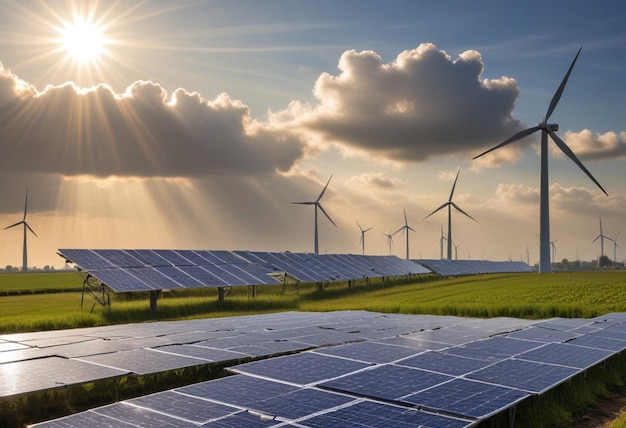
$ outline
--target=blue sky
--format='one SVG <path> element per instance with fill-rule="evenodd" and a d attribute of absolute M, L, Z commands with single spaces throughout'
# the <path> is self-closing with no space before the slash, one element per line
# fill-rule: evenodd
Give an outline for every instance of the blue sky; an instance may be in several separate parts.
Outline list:
<path fill-rule="evenodd" d="M 22 220 L 25 188 L 29 191 L 28 223 L 40 237 L 29 236 L 30 265 L 62 265 L 57 248 L 190 248 L 313 251 L 313 211 L 289 202 L 315 199 L 332 174 L 333 178 L 321 202 L 338 227 L 320 217 L 320 251 L 332 253 L 360 252 L 358 223 L 373 229 L 366 234 L 366 254 L 387 254 L 386 234 L 403 226 L 403 209 L 416 232 L 410 235 L 411 258 L 439 258 L 440 229 L 448 221 L 444 211 L 423 219 L 448 198 L 457 169 L 461 169 L 453 200 L 478 222 L 453 213 L 453 236 L 459 258 L 511 259 L 537 261 L 539 160 L 536 135 L 473 162 L 473 156 L 543 119 L 547 106 L 579 48 L 583 48 L 552 120 L 560 125 L 559 133 L 610 195 L 606 197 L 573 162 L 554 151 L 550 160 L 552 235 L 560 258 L 593 260 L 601 249 L 590 242 L 598 235 L 600 216 L 606 236 L 626 233 L 626 188 L 624 184 L 626 65 L 626 7 L 621 2 L 555 1 L 548 2 L 452 1 L 190 1 L 180 5 L 168 1 L 92 2 L 0 1 L 0 106 L 4 118 L 0 123 L 0 226 Z M 69 52 L 63 31 L 81 20 L 100 30 L 101 47 L 85 48 L 95 56 L 82 60 Z M 22 234 L 14 229 L 1 232 L 0 265 L 20 265 Z M 405 237 L 396 233 L 392 253 L 404 257 Z M 613 247 L 607 243 L 604 252 L 613 257 Z"/>

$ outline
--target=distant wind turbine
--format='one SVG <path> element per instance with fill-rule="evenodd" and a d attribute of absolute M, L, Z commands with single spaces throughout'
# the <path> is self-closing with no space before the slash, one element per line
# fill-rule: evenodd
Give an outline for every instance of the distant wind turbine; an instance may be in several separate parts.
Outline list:
<path fill-rule="evenodd" d="M 550 242 L 550 243 L 552 251 L 552 261 L 554 261 L 556 256 L 556 247 L 555 243 L 560 239 L 557 239 Z"/>
<path fill-rule="evenodd" d="M 447 238 L 444 236 L 443 229 L 442 225 L 440 225 L 441 230 L 440 243 L 440 259 L 443 259 L 443 245 L 444 241 L 447 241 Z"/>
<path fill-rule="evenodd" d="M 550 230 L 549 207 L 549 188 L 548 165 L 548 135 L 561 150 L 584 171 L 589 178 L 608 196 L 607 192 L 604 189 L 560 137 L 554 132 L 558 131 L 558 124 L 547 124 L 550 117 L 554 111 L 561 97 L 575 63 L 583 47 L 581 47 L 575 57 L 561 83 L 551 101 L 543 121 L 536 126 L 521 131 L 494 147 L 473 158 L 475 159 L 501 147 L 517 141 L 537 131 L 541 130 L 541 155 L 540 190 L 540 250 L 539 273 L 551 273 L 550 254 Z"/>
<path fill-rule="evenodd" d="M 604 249 L 604 239 L 610 240 L 613 241 L 613 239 L 603 234 L 603 229 L 602 227 L 601 216 L 599 221 L 600 229 L 600 234 L 592 241 L 592 245 L 595 242 L 599 239 L 600 240 L 601 256 L 605 256 Z"/>
<path fill-rule="evenodd" d="M 320 201 L 324 194 L 332 178 L 332 174 L 331 176 L 316 200 L 315 201 L 299 202 L 292 202 L 292 204 L 310 205 L 314 205 L 315 209 L 314 222 L 315 220 L 314 231 L 314 250 L 315 254 L 319 254 L 318 233 L 318 207 L 322 212 L 335 227 L 337 227 L 333 220 L 329 216 L 320 203 Z"/>
<path fill-rule="evenodd" d="M 383 233 L 387 238 L 387 242 L 389 250 L 389 254 L 391 254 L 391 250 L 393 243 L 393 235 L 391 232 L 388 234 Z"/>
<path fill-rule="evenodd" d="M 400 228 L 395 232 L 392 234 L 394 235 L 397 233 L 402 231 L 406 233 L 406 259 L 409 260 L 409 231 L 411 231 L 416 232 L 413 228 L 408 225 L 408 222 L 405 209 L 404 211 L 403 209 L 404 215 L 405 225 Z"/>
<path fill-rule="evenodd" d="M 26 221 L 28 201 L 28 191 L 27 189 L 26 194 L 24 212 L 22 220 L 12 225 L 8 226 L 4 228 L 5 230 L 16 226 L 23 225 L 23 259 L 22 272 L 28 272 L 27 247 L 27 230 L 34 234 L 37 238 L 37 234 L 34 231 L 28 224 Z"/>
<path fill-rule="evenodd" d="M 616 251 L 616 250 L 618 246 L 617 242 L 617 238 L 618 238 L 621 231 L 620 230 L 614 238 L 612 238 L 612 239 L 614 251 L 614 257 L 613 261 L 617 262 Z"/>
<path fill-rule="evenodd" d="M 365 233 L 370 230 L 372 229 L 372 227 L 366 228 L 368 229 L 363 229 L 359 223 L 357 222 L 359 221 L 356 222 L 361 232 L 360 244 L 362 244 L 362 253 L 364 256 L 365 252 Z"/>
<path fill-rule="evenodd" d="M 450 260 L 452 259 L 452 213 L 451 208 L 454 207 L 458 211 L 473 220 L 476 221 L 476 220 L 464 211 L 456 204 L 452 200 L 455 188 L 458 178 L 460 171 L 459 169 L 455 178 L 448 201 L 443 204 L 432 212 L 427 216 L 426 215 L 425 220 L 440 210 L 446 207 L 448 208 L 448 223 L 447 246 L 447 259 Z"/>

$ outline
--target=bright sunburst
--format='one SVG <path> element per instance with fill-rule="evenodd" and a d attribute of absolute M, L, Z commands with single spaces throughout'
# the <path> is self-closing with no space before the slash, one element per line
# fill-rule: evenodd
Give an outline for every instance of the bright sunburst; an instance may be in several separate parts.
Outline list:
<path fill-rule="evenodd" d="M 76 19 L 73 23 L 67 23 L 61 32 L 61 36 L 59 40 L 61 49 L 65 51 L 70 58 L 81 65 L 97 62 L 103 52 L 106 41 L 101 28 L 96 24 L 92 22 L 80 19 Z"/>

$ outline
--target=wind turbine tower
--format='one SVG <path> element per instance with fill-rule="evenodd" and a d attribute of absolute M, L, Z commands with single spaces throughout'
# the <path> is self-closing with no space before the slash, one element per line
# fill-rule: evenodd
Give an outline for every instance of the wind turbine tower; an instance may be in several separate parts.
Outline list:
<path fill-rule="evenodd" d="M 440 246 L 440 259 L 443 259 L 443 245 L 444 241 L 447 241 L 447 239 L 444 235 L 443 231 L 443 227 L 441 226 Z"/>
<path fill-rule="evenodd" d="M 613 239 L 603 234 L 603 231 L 601 219 L 600 217 L 599 224 L 600 228 L 600 232 L 598 236 L 592 241 L 592 244 L 598 240 L 599 238 L 600 242 L 600 247 L 601 249 L 600 254 L 602 258 L 605 255 L 604 250 L 604 239 L 610 240 L 613 241 Z"/>
<path fill-rule="evenodd" d="M 404 212 L 405 225 L 400 228 L 395 232 L 394 231 L 393 235 L 403 230 L 406 234 L 406 259 L 409 260 L 409 231 L 411 231 L 416 232 L 413 228 L 408 225 L 408 222 L 405 209 Z"/>
<path fill-rule="evenodd" d="M 499 148 L 522 139 L 527 136 L 537 131 L 541 131 L 541 155 L 540 190 L 540 250 L 539 273 L 547 273 L 551 272 L 550 256 L 550 230 L 549 207 L 549 188 L 548 165 L 548 135 L 561 150 L 566 155 L 581 168 L 589 178 L 608 196 L 607 192 L 586 168 L 574 153 L 556 133 L 558 130 L 558 124 L 550 124 L 548 122 L 558 103 L 561 97 L 575 63 L 583 47 L 581 47 L 575 57 L 550 103 L 547 111 L 542 122 L 535 126 L 521 131 L 499 144 L 475 157 L 475 159 Z"/>
<path fill-rule="evenodd" d="M 460 168 L 457 172 L 448 201 L 443 204 L 432 212 L 424 218 L 426 219 L 440 210 L 447 207 L 448 211 L 448 223 L 447 246 L 447 259 L 450 260 L 452 259 L 452 245 L 453 241 L 452 236 L 452 212 L 451 210 L 453 206 L 458 212 L 463 214 L 473 220 L 476 221 L 476 220 L 460 208 L 457 204 L 452 201 L 453 195 L 460 171 Z"/>
<path fill-rule="evenodd" d="M 28 224 L 26 220 L 27 213 L 28 199 L 28 191 L 27 189 L 26 194 L 24 212 L 22 220 L 12 225 L 5 227 L 4 230 L 9 229 L 23 224 L 23 259 L 22 272 L 28 272 L 27 244 L 27 231 L 29 231 L 37 237 L 37 235 L 34 231 Z"/>
<path fill-rule="evenodd" d="M 314 211 L 314 250 L 315 254 L 319 254 L 318 228 L 318 207 L 322 212 L 333 225 L 337 227 L 334 222 L 327 213 L 322 206 L 320 202 L 332 178 L 332 174 L 331 176 L 316 200 L 315 201 L 297 202 L 292 202 L 292 204 L 311 205 L 315 206 Z"/>
<path fill-rule="evenodd" d="M 357 222 L 359 221 L 356 222 L 361 232 L 360 244 L 362 245 L 362 253 L 364 256 L 365 252 L 365 233 L 370 230 L 372 229 L 372 227 L 366 228 L 368 229 L 363 229 L 359 223 Z"/>

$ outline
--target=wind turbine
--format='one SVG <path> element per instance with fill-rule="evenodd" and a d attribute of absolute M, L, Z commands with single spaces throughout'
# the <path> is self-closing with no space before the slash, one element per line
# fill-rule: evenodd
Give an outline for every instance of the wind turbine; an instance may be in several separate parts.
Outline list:
<path fill-rule="evenodd" d="M 426 219 L 440 210 L 446 207 L 448 208 L 448 224 L 447 247 L 447 259 L 450 260 L 452 259 L 452 215 L 451 208 L 454 207 L 458 211 L 473 220 L 476 221 L 476 220 L 464 211 L 457 205 L 452 201 L 453 195 L 460 171 L 460 168 L 457 172 L 448 201 L 443 204 L 424 218 Z"/>
<path fill-rule="evenodd" d="M 618 246 L 617 242 L 617 238 L 618 238 L 621 231 L 619 231 L 617 235 L 612 239 L 614 246 L 613 244 L 614 250 L 614 257 L 613 261 L 616 262 L 617 262 L 616 254 L 616 250 Z"/>
<path fill-rule="evenodd" d="M 361 232 L 360 244 L 362 244 L 362 253 L 364 256 L 365 252 L 365 233 L 370 230 L 372 229 L 372 227 L 366 228 L 368 229 L 363 229 L 359 223 L 357 222 L 359 221 L 356 222 Z"/>
<path fill-rule="evenodd" d="M 440 244 L 440 259 L 443 259 L 443 242 L 448 240 L 447 239 L 443 233 L 443 229 L 442 225 L 440 225 L 441 229 Z"/>
<path fill-rule="evenodd" d="M 321 198 L 322 198 L 332 178 L 332 174 L 331 176 L 316 200 L 315 201 L 299 202 L 292 202 L 292 204 L 310 205 L 314 205 L 315 209 L 314 222 L 315 220 L 314 233 L 314 250 L 315 254 L 319 254 L 318 235 L 318 207 L 322 212 L 335 227 L 337 227 L 334 222 L 326 212 L 320 203 Z"/>
<path fill-rule="evenodd" d="M 27 249 L 27 229 L 32 233 L 37 237 L 38 237 L 34 230 L 30 227 L 26 221 L 28 200 L 28 191 L 27 189 L 26 194 L 24 212 L 23 219 L 15 224 L 8 226 L 3 229 L 7 230 L 16 226 L 23 225 L 23 261 L 22 272 L 28 272 Z"/>
<path fill-rule="evenodd" d="M 611 238 L 603 234 L 602 224 L 601 219 L 601 217 L 599 222 L 600 226 L 600 233 L 592 242 L 592 244 L 598 240 L 599 238 L 600 240 L 601 256 L 604 256 L 604 239 L 612 240 Z"/>
<path fill-rule="evenodd" d="M 561 238 L 551 241 L 550 242 L 551 247 L 552 251 L 552 261 L 554 261 L 556 256 L 556 247 L 555 243 Z"/>
<path fill-rule="evenodd" d="M 549 124 L 547 123 L 558 103 L 561 97 L 575 63 L 583 47 L 581 47 L 575 57 L 561 83 L 551 101 L 543 121 L 536 126 L 521 131 L 494 147 L 473 158 L 475 159 L 501 147 L 517 141 L 537 131 L 541 130 L 541 156 L 540 191 L 540 250 L 539 273 L 547 273 L 551 272 L 550 256 L 550 231 L 549 208 L 549 188 L 548 165 L 548 135 L 561 150 L 584 171 L 591 180 L 608 196 L 608 194 L 604 189 L 580 161 L 573 152 L 555 132 L 558 131 L 558 124 Z"/>
<path fill-rule="evenodd" d="M 405 225 L 400 228 L 395 232 L 391 235 L 394 235 L 400 231 L 404 231 L 406 234 L 406 259 L 409 260 L 409 231 L 411 231 L 415 232 L 415 230 L 408 225 L 408 222 L 405 209 L 403 211 L 404 213 Z"/>
<path fill-rule="evenodd" d="M 393 235 L 391 232 L 388 234 L 383 233 L 387 238 L 387 242 L 389 249 L 389 254 L 391 254 L 391 248 L 393 244 Z"/>

